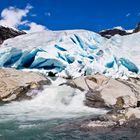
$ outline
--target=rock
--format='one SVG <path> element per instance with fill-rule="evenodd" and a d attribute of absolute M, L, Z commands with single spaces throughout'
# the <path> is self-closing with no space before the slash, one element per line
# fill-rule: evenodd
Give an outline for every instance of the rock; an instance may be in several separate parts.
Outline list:
<path fill-rule="evenodd" d="M 140 119 L 140 108 L 128 108 L 125 113 L 125 116 L 127 120 L 129 120 L 133 118 L 136 119 Z"/>
<path fill-rule="evenodd" d="M 98 32 L 100 35 L 108 39 L 110 39 L 112 36 L 119 35 L 123 36 L 128 35 L 139 32 L 140 30 L 140 22 L 139 22 L 135 29 L 129 32 L 126 30 L 121 29 L 117 28 L 109 29 Z"/>
<path fill-rule="evenodd" d="M 140 91 L 139 80 L 135 79 L 136 80 L 129 79 L 128 81 L 118 80 L 117 80 L 97 74 L 98 75 L 84 77 L 80 77 L 70 81 L 67 83 L 66 84 L 74 88 L 77 88 L 84 91 L 84 90 L 87 91 L 86 96 L 85 103 L 87 106 L 94 107 L 102 107 L 115 108 L 119 109 L 131 107 L 136 107 L 139 100 Z"/>
<path fill-rule="evenodd" d="M 100 117 L 99 120 L 101 119 L 103 122 L 114 122 L 118 125 L 121 126 L 130 122 L 133 120 L 137 120 L 138 118 L 140 121 L 140 108 L 125 108 L 127 109 L 117 110 L 112 110 L 110 111 L 106 114 Z"/>
<path fill-rule="evenodd" d="M 115 122 L 120 125 L 121 125 L 125 122 L 126 122 L 125 114 L 126 110 L 125 109 L 121 110 L 114 110 L 116 109 L 112 110 L 107 113 L 103 116 L 102 115 L 102 120 L 107 121 L 111 121 Z"/>
<path fill-rule="evenodd" d="M 137 26 L 133 32 L 134 33 L 136 33 L 140 31 L 140 21 Z"/>
<path fill-rule="evenodd" d="M 128 33 L 127 31 L 119 29 L 113 28 L 115 29 L 110 29 L 99 32 L 100 35 L 106 38 L 108 38 L 108 39 L 117 34 L 122 36 L 131 34 L 133 33 Z"/>
<path fill-rule="evenodd" d="M 115 105 L 116 108 L 122 108 L 133 107 L 137 106 L 137 98 L 136 97 L 132 95 L 133 96 L 129 95 L 125 95 L 125 96 L 118 97 Z"/>
<path fill-rule="evenodd" d="M 116 123 L 118 127 L 127 127 L 129 128 L 130 126 L 136 128 L 134 129 L 138 129 L 138 127 L 137 123 L 139 123 L 140 121 L 140 108 L 136 107 L 138 108 L 128 108 L 120 110 L 114 110 L 110 111 L 106 114 L 103 116 L 102 115 L 102 120 L 108 122 L 114 122 Z"/>
<path fill-rule="evenodd" d="M 2 26 L 0 26 L 0 44 L 2 44 L 4 40 L 15 37 L 20 35 L 27 34 L 23 31 L 14 30 L 14 29 Z"/>
<path fill-rule="evenodd" d="M 5 102 L 24 98 L 28 98 L 29 97 L 25 94 L 28 92 L 32 90 L 37 90 L 41 89 L 43 85 L 48 84 L 50 84 L 50 80 L 49 80 L 42 75 L 38 73 L 32 72 L 26 72 L 18 70 L 12 69 L 0 69 L 0 101 L 1 101 Z"/>
<path fill-rule="evenodd" d="M 111 129 L 114 128 L 120 128 L 120 129 L 128 126 L 128 127 L 132 126 L 136 128 L 139 128 L 137 127 L 139 126 L 135 125 L 136 121 L 140 122 L 140 108 L 126 108 L 128 109 L 116 110 L 112 110 L 110 111 L 106 114 L 102 116 L 99 116 L 97 117 L 86 121 L 81 124 L 81 128 L 85 128 L 91 130 L 101 131 L 105 130 L 110 131 L 110 127 Z"/>
<path fill-rule="evenodd" d="M 92 140 L 139 140 L 140 136 L 140 119 L 132 120 L 128 122 L 121 125 L 119 125 L 115 122 L 111 121 L 103 121 L 97 118 L 91 118 L 84 117 L 80 118 L 79 120 L 79 118 L 67 120 L 68 121 L 60 123 L 57 125 L 53 125 L 55 126 L 50 129 L 57 134 L 64 132 L 70 132 L 70 135 L 74 136 L 70 139 L 79 139 L 79 134 L 82 138 L 80 139 L 84 140 L 88 139 Z M 77 135 L 72 135 L 75 134 Z M 88 138 L 87 137 L 88 135 Z"/>
<path fill-rule="evenodd" d="M 81 127 L 80 127 L 82 131 L 87 132 L 88 132 L 88 136 L 90 133 L 92 136 L 96 136 L 96 137 L 92 139 L 100 139 L 117 140 L 125 140 L 123 139 L 132 140 L 139 140 L 140 136 L 140 119 L 137 119 L 131 120 L 127 122 L 123 122 L 123 120 L 120 120 L 120 122 L 108 121 L 102 121 L 94 119 L 93 120 L 85 122 L 84 121 L 81 123 Z"/>
<path fill-rule="evenodd" d="M 87 127 L 93 127 L 91 128 L 96 127 L 96 128 L 99 127 L 110 127 L 116 125 L 116 122 L 110 121 L 102 121 L 98 120 L 96 121 L 92 121 L 87 124 Z"/>

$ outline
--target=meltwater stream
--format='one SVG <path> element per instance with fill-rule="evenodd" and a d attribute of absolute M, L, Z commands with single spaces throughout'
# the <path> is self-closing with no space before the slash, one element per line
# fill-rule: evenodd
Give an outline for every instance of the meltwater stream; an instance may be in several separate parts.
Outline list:
<path fill-rule="evenodd" d="M 71 121 L 76 121 L 77 119 L 82 117 L 85 118 L 91 115 L 93 116 L 96 115 L 105 113 L 105 110 L 91 108 L 84 106 L 83 102 L 85 94 L 85 93 L 67 86 L 58 86 L 61 80 L 59 78 L 59 80 L 52 82 L 54 83 L 50 86 L 45 86 L 43 91 L 41 91 L 31 100 L 26 100 L 18 102 L 13 102 L 8 104 L 2 105 L 0 105 L 0 140 L 37 140 L 41 139 L 49 140 L 56 139 L 54 140 L 65 139 L 75 139 L 71 137 L 76 135 L 70 135 L 70 132 L 60 133 L 62 132 L 56 133 L 57 128 L 56 130 L 52 129 L 54 128 L 61 124 Z M 77 138 L 80 139 L 80 137 Z"/>

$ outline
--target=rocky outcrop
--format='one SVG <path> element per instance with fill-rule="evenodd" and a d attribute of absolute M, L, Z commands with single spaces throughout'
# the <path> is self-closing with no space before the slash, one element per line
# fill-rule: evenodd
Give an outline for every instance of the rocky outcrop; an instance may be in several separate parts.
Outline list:
<path fill-rule="evenodd" d="M 118 110 L 112 110 L 108 112 L 108 113 L 101 117 L 103 117 L 103 120 L 116 122 L 117 123 L 120 125 L 121 125 L 129 121 L 137 119 L 140 119 L 140 108 L 138 107 L 134 108 L 129 108 Z"/>
<path fill-rule="evenodd" d="M 23 31 L 14 30 L 14 29 L 2 26 L 0 26 L 0 44 L 2 44 L 4 40 L 15 37 L 20 35 L 27 34 Z"/>
<path fill-rule="evenodd" d="M 80 127 L 83 131 L 89 132 L 93 133 L 91 134 L 96 136 L 95 140 L 96 138 L 97 140 L 99 135 L 100 136 L 99 139 L 101 138 L 105 139 L 118 140 L 125 140 L 123 139 L 132 140 L 139 140 L 140 136 L 140 119 L 138 118 L 132 119 L 128 121 L 122 122 L 120 119 L 120 122 L 117 122 L 109 120 L 101 120 L 99 116 L 99 118 L 94 118 L 89 121 L 88 119 L 87 122 L 83 122 Z"/>
<path fill-rule="evenodd" d="M 108 39 L 117 34 L 122 36 L 132 34 L 127 32 L 127 31 L 119 29 L 117 29 L 113 28 L 115 29 L 110 29 L 99 32 L 100 35 L 106 38 L 108 38 Z"/>
<path fill-rule="evenodd" d="M 42 75 L 38 73 L 32 72 L 26 72 L 13 69 L 0 69 L 0 101 L 2 102 L 6 102 L 14 100 L 16 100 L 24 98 L 28 98 L 31 97 L 26 94 L 26 93 L 34 90 L 38 90 L 42 88 L 44 84 L 50 84 L 50 82 L 47 78 Z"/>
<path fill-rule="evenodd" d="M 140 136 L 140 119 L 132 119 L 129 121 L 124 122 L 124 123 L 112 121 L 110 120 L 105 120 L 103 117 L 99 116 L 91 116 L 84 118 L 82 117 L 77 119 L 73 119 L 70 121 L 66 121 L 65 123 L 61 124 L 58 125 L 53 128 L 53 131 L 58 132 L 56 133 L 69 132 L 75 130 L 81 134 L 83 139 L 87 139 L 104 140 L 139 140 Z M 86 138 L 87 136 L 88 134 L 88 138 Z M 76 136 L 75 140 L 77 138 Z"/>
<path fill-rule="evenodd" d="M 136 33 L 140 31 L 140 21 L 137 26 L 134 30 L 133 33 Z"/>
<path fill-rule="evenodd" d="M 119 35 L 123 36 L 128 35 L 139 32 L 140 30 L 140 22 L 139 22 L 135 29 L 130 32 L 129 30 L 129 32 L 126 30 L 121 29 L 117 28 L 110 29 L 104 30 L 99 32 L 100 35 L 108 39 L 109 39 L 113 36 L 115 35 Z"/>
<path fill-rule="evenodd" d="M 95 117 L 93 114 L 93 118 L 90 118 L 86 120 L 80 122 L 81 125 L 77 126 L 81 129 L 79 130 L 87 131 L 92 133 L 92 135 L 108 135 L 108 139 L 110 139 L 110 137 L 115 140 L 118 139 L 123 139 L 124 137 L 128 139 L 133 139 L 134 135 L 136 138 L 136 140 L 140 137 L 139 125 L 140 123 L 140 79 L 138 78 L 129 78 L 128 80 L 114 79 L 97 74 L 92 76 L 80 77 L 65 83 L 66 84 L 74 88 L 76 88 L 82 91 L 85 91 L 86 95 L 85 104 L 88 106 L 101 108 L 99 107 L 107 108 L 108 113 L 101 115 Z M 136 132 L 136 135 L 133 133 Z"/>
<path fill-rule="evenodd" d="M 111 108 L 119 109 L 131 107 L 136 107 L 140 98 L 139 99 L 140 91 L 140 81 L 137 79 L 129 79 L 128 81 L 118 80 L 117 80 L 97 74 L 98 75 L 84 77 L 80 77 L 70 81 L 66 84 L 72 87 L 77 88 L 83 91 L 87 91 L 86 94 L 85 104 L 88 106 L 92 107 Z"/>
<path fill-rule="evenodd" d="M 139 123 L 140 121 L 140 108 L 126 108 L 128 109 L 116 110 L 112 110 L 110 111 L 106 114 L 102 116 L 98 116 L 95 120 L 95 118 L 90 120 L 91 121 L 87 121 L 87 123 L 83 124 L 82 127 L 85 127 L 91 129 L 89 128 L 93 129 L 98 128 L 99 130 L 103 129 L 112 128 L 118 127 L 119 128 L 126 126 L 130 127 L 129 126 L 131 125 L 132 127 L 132 125 L 136 127 L 137 128 L 139 127 L 135 124 L 137 120 Z"/>

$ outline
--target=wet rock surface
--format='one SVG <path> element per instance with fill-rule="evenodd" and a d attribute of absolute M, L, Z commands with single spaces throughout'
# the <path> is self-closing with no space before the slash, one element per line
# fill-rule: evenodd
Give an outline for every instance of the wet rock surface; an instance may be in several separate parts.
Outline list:
<path fill-rule="evenodd" d="M 135 79 L 131 78 L 126 81 L 121 80 L 117 79 L 114 79 L 97 74 L 97 75 L 92 76 L 80 77 L 70 81 L 67 83 L 66 84 L 74 88 L 77 88 L 83 91 L 87 91 L 86 96 L 85 103 L 87 106 L 99 108 L 115 108 L 119 109 L 131 107 L 136 107 L 138 103 L 139 99 L 140 91 L 140 87 L 139 85 L 140 83 L 139 79 Z"/>
<path fill-rule="evenodd" d="M 75 120 L 71 120 L 64 123 L 60 124 L 55 127 L 52 128 L 54 132 L 58 133 L 59 135 L 59 132 L 64 133 L 69 132 L 69 135 L 74 137 L 73 138 L 73 139 L 77 139 L 81 138 L 84 140 L 86 140 L 88 137 L 88 140 L 133 140 L 139 140 L 140 136 L 140 119 L 136 119 L 134 120 L 128 121 L 122 124 L 112 121 L 103 120 L 101 116 L 94 117 L 90 116 L 88 117 L 90 118 L 79 118 Z"/>
<path fill-rule="evenodd" d="M 102 122 L 102 121 L 97 123 L 96 121 L 94 123 L 94 121 L 90 123 L 85 127 L 82 126 L 84 132 L 85 131 L 89 131 L 93 133 L 91 134 L 98 136 L 96 137 L 100 137 L 98 138 L 102 140 L 108 139 L 109 140 L 131 140 L 131 139 L 135 140 L 139 140 L 140 136 L 140 126 L 139 128 L 140 120 L 138 119 L 134 120 L 133 120 L 123 124 L 123 125 L 116 124 L 113 122 Z M 99 126 L 100 123 L 101 125 L 102 126 Z M 101 124 L 105 124 L 106 125 L 103 125 Z M 97 126 L 96 123 L 98 124 Z"/>
<path fill-rule="evenodd" d="M 45 84 L 49 84 L 52 82 L 42 75 L 38 73 L 32 72 L 26 72 L 13 69 L 0 69 L 0 101 L 3 102 L 8 102 L 14 100 L 25 98 L 27 98 L 29 97 L 25 94 L 33 90 L 40 90 Z"/>
<path fill-rule="evenodd" d="M 133 138 L 137 140 L 140 138 L 140 113 L 140 109 L 138 108 L 128 108 L 130 109 L 123 110 L 119 110 L 115 111 L 115 110 L 109 112 L 105 115 L 97 117 L 96 119 L 94 118 L 89 121 L 80 126 L 85 130 L 90 131 L 101 134 L 111 135 L 114 140 L 116 136 L 116 139 L 129 139 Z M 118 134 L 120 135 L 117 135 Z"/>
<path fill-rule="evenodd" d="M 114 79 L 97 74 L 97 75 L 82 77 L 77 78 L 66 83 L 68 85 L 74 88 L 76 88 L 86 92 L 85 103 L 87 106 L 99 108 L 105 108 L 109 110 L 106 114 L 84 120 L 80 122 L 79 121 L 79 125 L 76 125 L 80 131 L 88 132 L 88 135 L 92 135 L 92 139 L 107 140 L 105 139 L 112 140 L 139 140 L 140 136 L 140 110 L 139 106 L 140 96 L 140 79 L 138 78 L 129 78 L 128 80 Z M 94 139 L 93 137 L 94 134 Z"/>

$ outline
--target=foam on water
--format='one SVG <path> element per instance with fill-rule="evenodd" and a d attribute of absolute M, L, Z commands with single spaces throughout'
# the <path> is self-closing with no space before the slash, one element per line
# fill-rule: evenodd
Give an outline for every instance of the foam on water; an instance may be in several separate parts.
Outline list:
<path fill-rule="evenodd" d="M 59 80 L 57 81 L 56 81 L 50 86 L 45 86 L 43 91 L 40 91 L 37 96 L 36 96 L 31 100 L 26 100 L 18 102 L 14 102 L 1 106 L 0 107 L 0 121 L 5 121 L 14 119 L 22 121 L 26 120 L 42 120 L 56 118 L 63 118 L 78 117 L 90 114 L 96 115 L 94 114 L 101 114 L 106 112 L 105 110 L 86 107 L 83 102 L 85 98 L 85 93 L 67 86 L 58 86 L 58 81 L 62 81 L 61 82 L 64 80 Z"/>

